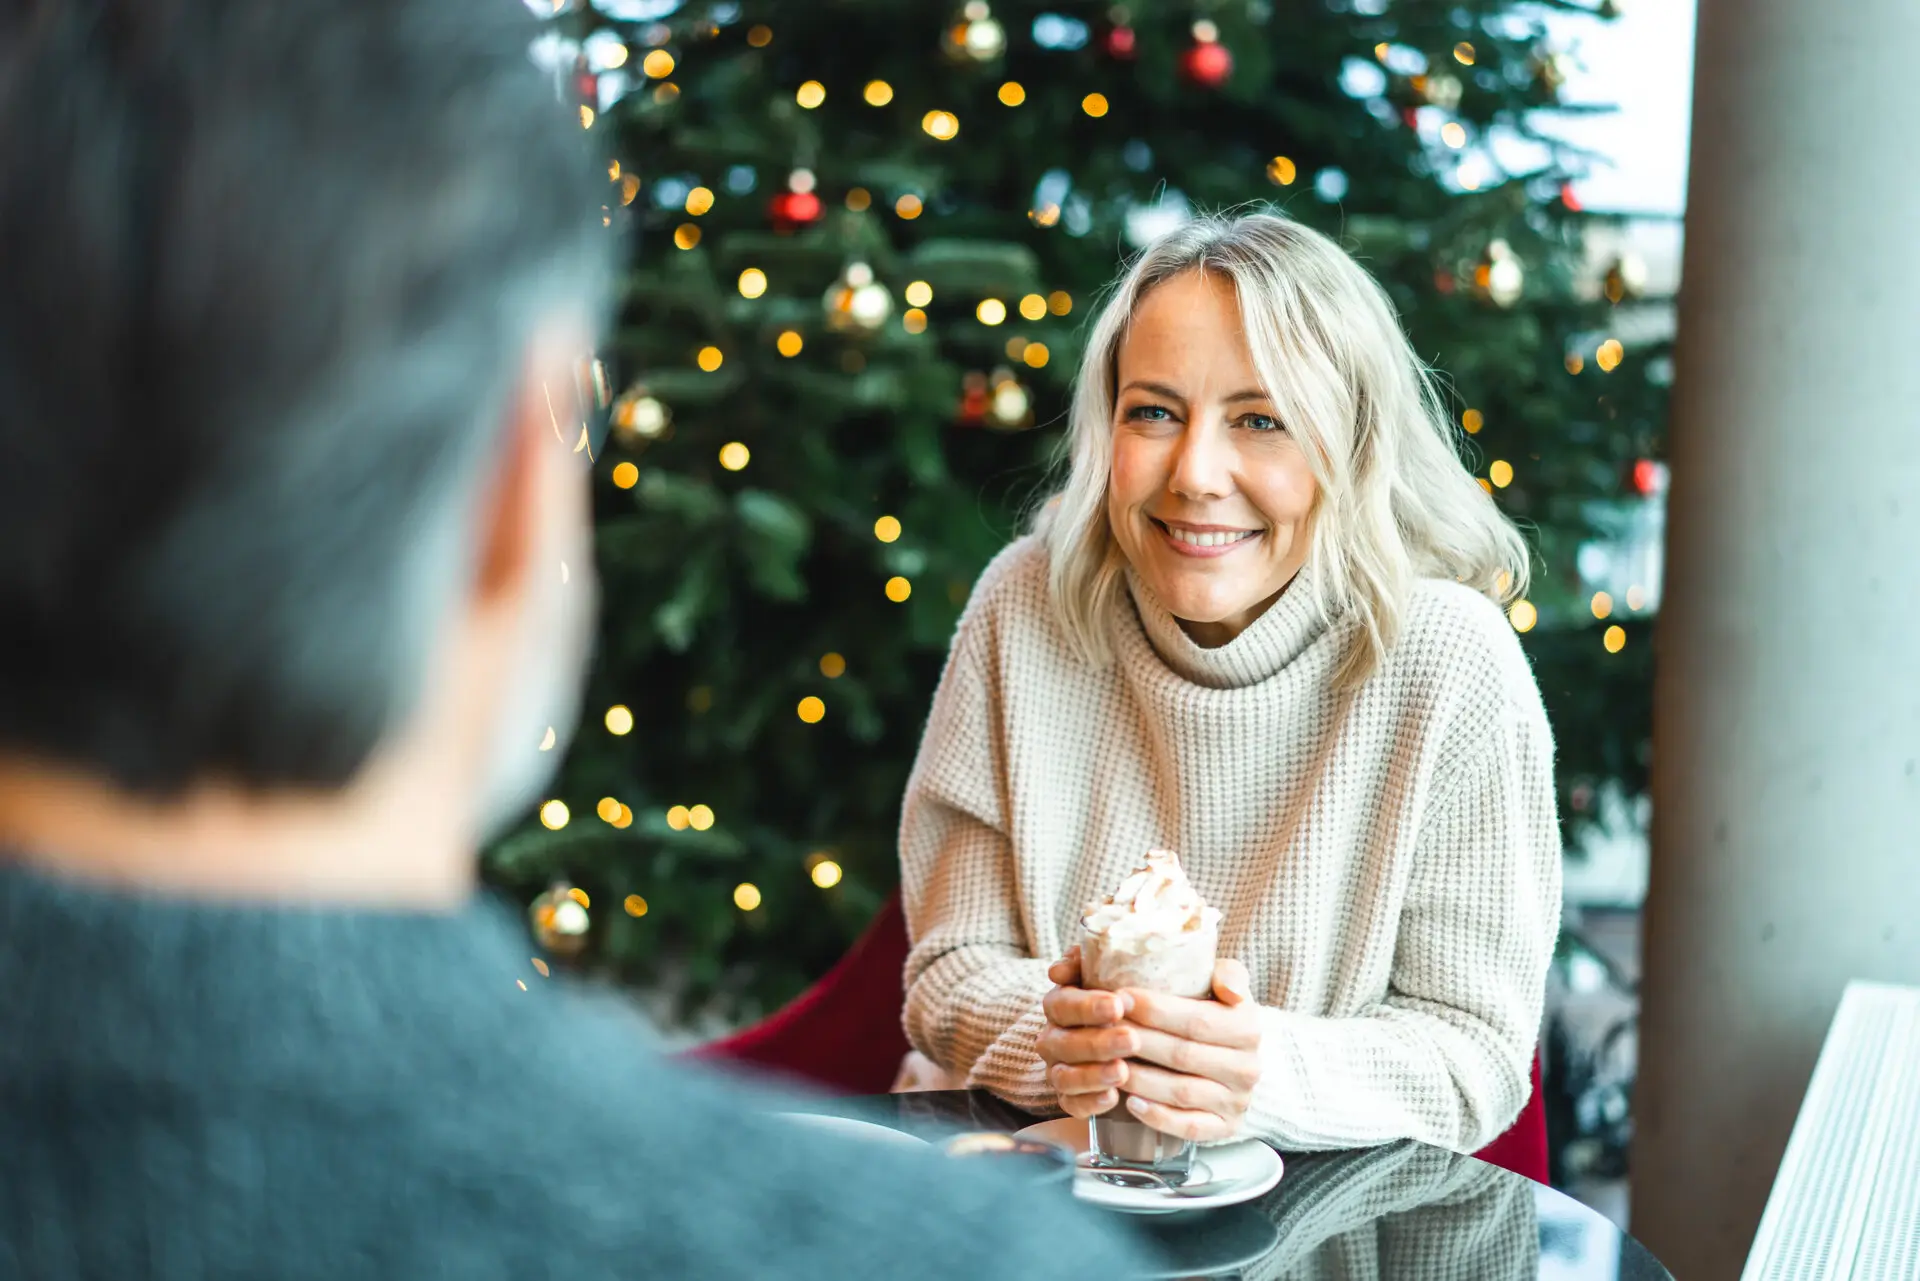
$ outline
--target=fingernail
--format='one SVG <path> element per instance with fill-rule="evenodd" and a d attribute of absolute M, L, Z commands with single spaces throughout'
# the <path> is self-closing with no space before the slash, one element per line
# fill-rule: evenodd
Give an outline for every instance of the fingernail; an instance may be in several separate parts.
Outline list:
<path fill-rule="evenodd" d="M 1134 1006 L 1134 998 L 1130 992 L 1121 992 L 1118 997 L 1118 1003 L 1120 1007 L 1120 1018 L 1130 1013 Z"/>
<path fill-rule="evenodd" d="M 1136 1115 L 1145 1116 L 1148 1104 L 1138 1096 L 1129 1096 L 1126 1103 L 1128 1110 Z"/>

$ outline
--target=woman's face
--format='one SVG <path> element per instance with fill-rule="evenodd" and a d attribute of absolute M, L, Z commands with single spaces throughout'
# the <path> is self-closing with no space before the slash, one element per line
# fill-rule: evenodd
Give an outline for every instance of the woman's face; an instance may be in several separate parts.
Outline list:
<path fill-rule="evenodd" d="M 1317 488 L 1302 447 L 1282 424 L 1255 371 L 1231 280 L 1193 269 L 1158 284 L 1139 304 L 1119 349 L 1108 516 L 1114 536 L 1131 565 L 1199 645 L 1216 646 L 1231 640 L 1274 601 L 1305 561 Z"/>

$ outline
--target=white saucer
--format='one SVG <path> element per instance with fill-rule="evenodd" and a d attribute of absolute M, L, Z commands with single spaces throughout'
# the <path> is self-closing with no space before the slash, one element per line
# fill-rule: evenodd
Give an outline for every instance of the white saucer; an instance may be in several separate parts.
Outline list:
<path fill-rule="evenodd" d="M 812 1128 L 841 1135 L 861 1142 L 902 1144 L 922 1147 L 928 1146 L 925 1140 L 892 1128 L 859 1120 L 828 1115 L 791 1112 L 776 1113 L 781 1119 L 799 1123 Z"/>
<path fill-rule="evenodd" d="M 1161 1191 L 1119 1187 L 1101 1180 L 1091 1170 L 1077 1170 L 1073 1184 L 1076 1197 L 1088 1203 L 1123 1212 L 1153 1215 L 1239 1204 L 1263 1195 L 1280 1182 L 1284 1168 L 1280 1155 L 1261 1141 L 1252 1139 L 1198 1149 L 1195 1159 L 1196 1174 L 1204 1164 L 1208 1182 L 1232 1183 L 1234 1187 L 1215 1196 L 1173 1196 Z M 1062 1118 L 1032 1125 L 1016 1132 L 1019 1136 L 1035 1138 L 1063 1146 L 1080 1155 L 1089 1147 L 1089 1125 L 1084 1119 Z"/>

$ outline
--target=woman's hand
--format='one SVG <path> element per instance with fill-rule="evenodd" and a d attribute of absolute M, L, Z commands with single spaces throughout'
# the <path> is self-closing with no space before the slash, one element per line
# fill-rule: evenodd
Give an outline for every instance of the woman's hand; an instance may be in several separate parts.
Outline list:
<path fill-rule="evenodd" d="M 1119 1105 L 1118 1087 L 1128 1082 L 1131 1066 L 1125 1060 L 1136 1052 L 1142 1032 L 1122 1022 L 1135 1004 L 1131 993 L 1087 990 L 1078 986 L 1081 980 L 1079 950 L 1076 946 L 1049 968 L 1049 978 L 1057 985 L 1042 1001 L 1047 1023 L 1036 1044 L 1061 1107 L 1071 1116 L 1086 1118 L 1104 1113 Z"/>
<path fill-rule="evenodd" d="M 1160 1132 L 1201 1142 L 1232 1138 L 1248 1108 L 1259 1077 L 1260 1025 L 1247 971 L 1238 960 L 1217 961 L 1212 982 L 1214 999 L 1191 999 L 1133 989 L 1117 995 L 1132 998 L 1126 1031 L 1133 1033 L 1132 1063 L 1123 1064 L 1129 1111 L 1139 1120 Z"/>

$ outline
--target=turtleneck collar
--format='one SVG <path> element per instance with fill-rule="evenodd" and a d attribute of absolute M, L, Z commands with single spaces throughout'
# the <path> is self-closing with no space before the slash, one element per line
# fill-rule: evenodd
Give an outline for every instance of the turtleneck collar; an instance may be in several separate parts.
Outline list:
<path fill-rule="evenodd" d="M 1222 646 L 1209 648 L 1195 643 L 1137 573 L 1129 567 L 1126 576 L 1138 629 L 1134 638 L 1143 639 L 1162 662 L 1185 681 L 1209 688 L 1229 689 L 1253 686 L 1275 676 L 1327 630 L 1328 620 L 1318 602 L 1310 568 L 1303 568 L 1269 607 L 1233 640 Z"/>

